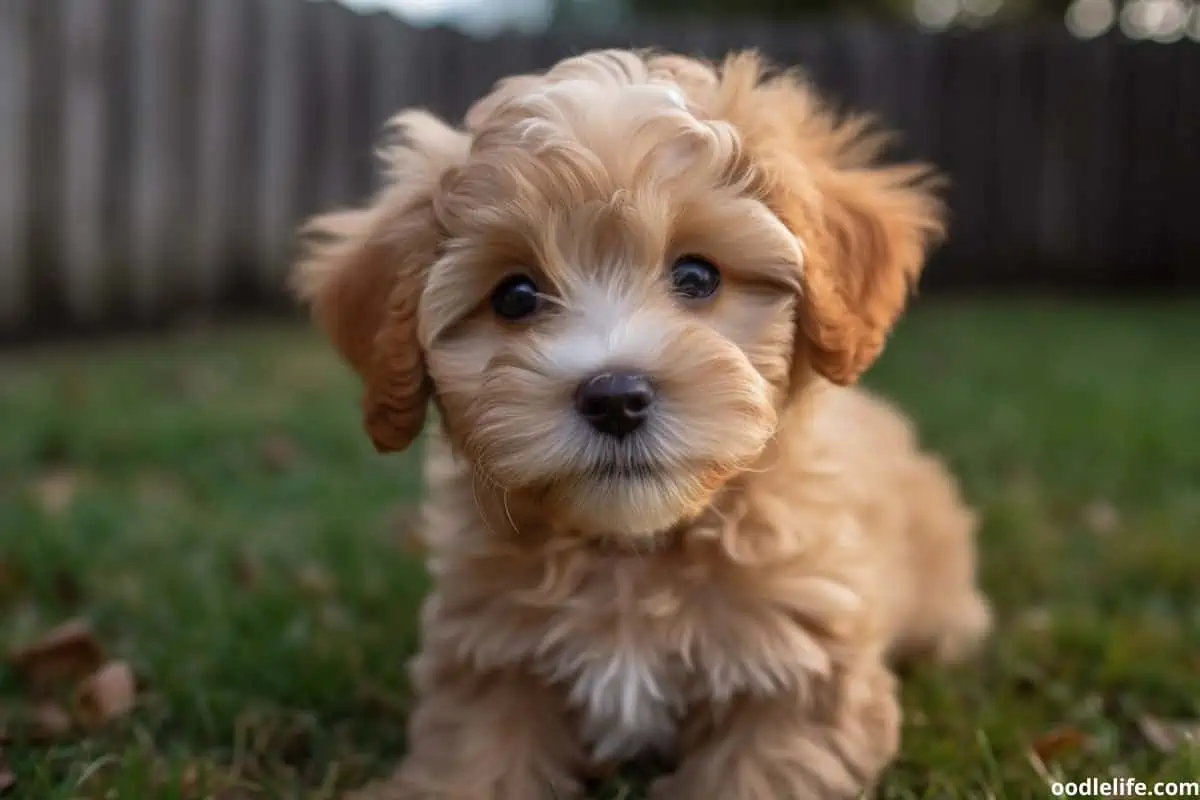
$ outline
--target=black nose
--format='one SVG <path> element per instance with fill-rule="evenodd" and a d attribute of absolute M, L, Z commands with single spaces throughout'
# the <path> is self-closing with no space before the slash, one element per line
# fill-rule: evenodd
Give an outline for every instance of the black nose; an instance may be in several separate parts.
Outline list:
<path fill-rule="evenodd" d="M 649 414 L 654 398 L 654 391 L 649 381 L 642 375 L 624 372 L 608 372 L 596 375 L 584 381 L 577 390 L 575 399 L 577 410 L 596 431 L 620 438 L 628 435 L 641 426 Z"/>

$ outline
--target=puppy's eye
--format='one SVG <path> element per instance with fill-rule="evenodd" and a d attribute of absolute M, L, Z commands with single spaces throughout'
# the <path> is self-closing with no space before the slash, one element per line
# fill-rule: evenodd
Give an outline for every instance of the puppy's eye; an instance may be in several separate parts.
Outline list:
<path fill-rule="evenodd" d="M 510 321 L 517 321 L 531 316 L 537 312 L 541 303 L 536 285 L 527 275 L 514 275 L 502 281 L 492 293 L 491 304 L 494 312 L 498 317 Z"/>
<path fill-rule="evenodd" d="M 677 260 L 671 270 L 671 275 L 674 291 L 682 297 L 689 299 L 703 299 L 711 297 L 720 286 L 721 278 L 719 270 L 707 260 L 697 256 L 687 255 Z"/>

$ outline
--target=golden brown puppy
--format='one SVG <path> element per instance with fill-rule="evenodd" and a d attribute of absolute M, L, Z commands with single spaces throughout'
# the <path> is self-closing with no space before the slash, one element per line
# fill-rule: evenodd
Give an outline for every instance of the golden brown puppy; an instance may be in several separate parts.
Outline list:
<path fill-rule="evenodd" d="M 565 60 L 543 75 L 510 78 L 469 112 L 462 132 L 416 110 L 396 118 L 402 141 L 389 152 L 389 187 L 370 207 L 317 219 L 311 230 L 323 239 L 297 271 L 299 291 L 366 387 L 365 426 L 379 451 L 402 451 L 418 436 L 430 399 L 441 413 L 429 443 L 424 531 L 435 585 L 422 610 L 422 644 L 410 674 L 419 703 L 410 721 L 410 751 L 396 775 L 369 795 L 404 800 L 544 800 L 582 796 L 582 778 L 653 751 L 679 763 L 652 791 L 656 800 L 778 800 L 851 797 L 872 783 L 897 750 L 900 711 L 888 658 L 920 650 L 948 659 L 967 652 L 989 628 L 989 609 L 974 584 L 973 518 L 941 464 L 919 451 L 907 421 L 876 398 L 848 388 L 878 355 L 943 224 L 926 168 L 874 164 L 880 141 L 860 119 L 840 120 L 794 75 L 767 75 L 755 55 L 737 55 L 718 68 L 674 56 L 603 50 Z"/>

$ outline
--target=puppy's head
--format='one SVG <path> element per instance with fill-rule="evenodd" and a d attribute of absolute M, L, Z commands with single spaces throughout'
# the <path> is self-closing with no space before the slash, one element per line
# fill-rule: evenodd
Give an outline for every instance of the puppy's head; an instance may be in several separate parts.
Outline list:
<path fill-rule="evenodd" d="M 877 356 L 924 261 L 926 246 L 940 232 L 939 209 L 920 167 L 875 167 L 878 142 L 858 120 L 840 121 L 821 107 L 812 92 L 792 75 L 766 76 L 753 55 L 735 56 L 718 70 L 684 58 L 604 50 L 564 61 L 544 75 L 509 78 L 470 111 L 461 133 L 420 112 L 397 118 L 403 141 L 390 151 L 391 186 L 370 208 L 319 218 L 311 228 L 323 240 L 297 270 L 300 292 L 366 386 L 366 430 L 381 451 L 404 449 L 418 433 L 431 394 L 454 446 L 490 484 L 532 499 L 566 527 L 590 533 L 641 535 L 664 530 L 701 511 L 721 485 L 756 461 L 775 432 L 781 409 L 815 374 L 837 383 L 852 382 Z"/>

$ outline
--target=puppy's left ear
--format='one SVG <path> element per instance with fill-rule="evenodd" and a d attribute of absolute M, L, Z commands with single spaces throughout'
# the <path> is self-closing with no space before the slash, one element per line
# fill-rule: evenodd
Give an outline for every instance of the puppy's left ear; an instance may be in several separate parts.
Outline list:
<path fill-rule="evenodd" d="M 922 270 L 929 251 L 943 236 L 943 205 L 937 194 L 941 180 L 925 165 L 880 166 L 877 159 L 887 137 L 872 129 L 868 118 L 841 117 L 823 106 L 816 91 L 793 73 L 764 78 L 762 63 L 753 55 L 739 55 L 726 62 L 719 91 L 752 159 L 761 167 L 768 204 L 797 237 L 805 252 L 798 315 L 797 358 L 837 384 L 852 384 L 878 357 Z"/>
<path fill-rule="evenodd" d="M 309 247 L 292 274 L 296 294 L 311 307 L 315 319 L 344 358 L 362 378 L 366 390 L 363 404 L 364 426 L 378 452 L 405 450 L 421 431 L 429 398 L 429 383 L 417 334 L 420 297 L 430 268 L 440 255 L 444 235 L 435 210 L 443 179 L 465 158 L 469 138 L 422 111 L 401 113 L 391 124 L 399 134 L 398 143 L 385 153 L 389 165 L 388 186 L 372 206 L 317 216 L 302 229 Z"/>
<path fill-rule="evenodd" d="M 933 180 L 925 168 L 854 165 L 816 171 L 819 200 L 814 216 L 816 224 L 800 239 L 807 247 L 799 323 L 814 368 L 831 381 L 844 385 L 854 382 L 878 358 L 895 323 L 903 311 L 925 265 L 931 245 L 943 235 L 941 207 L 933 191 Z"/>

